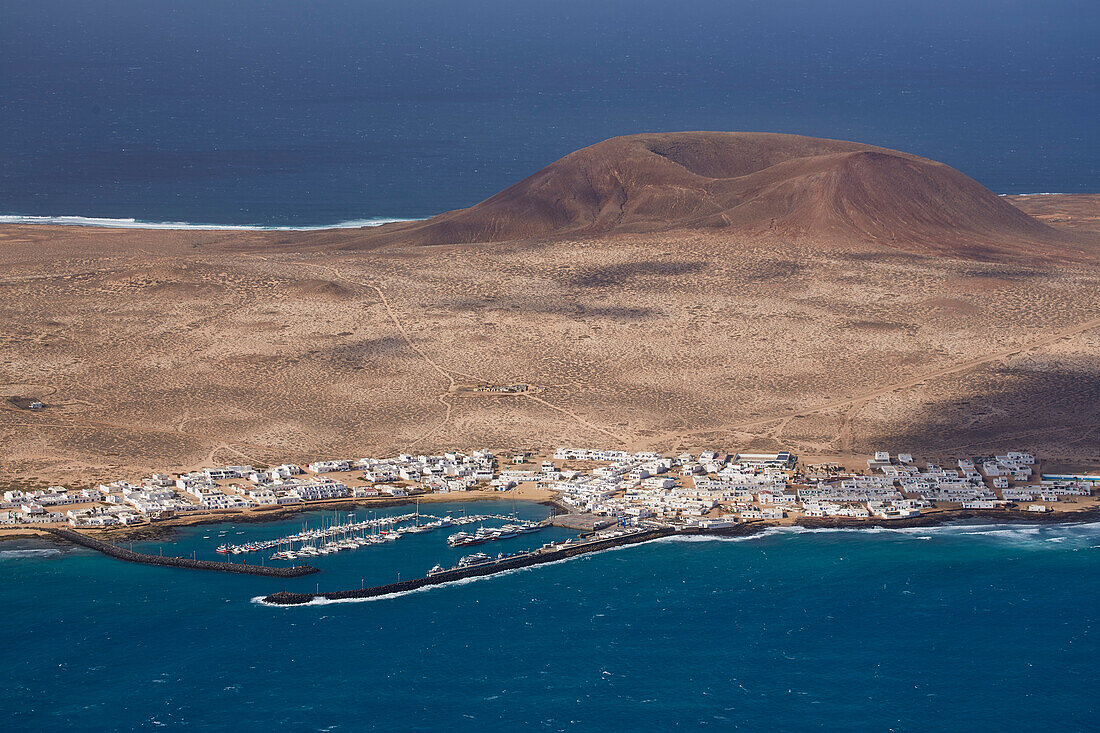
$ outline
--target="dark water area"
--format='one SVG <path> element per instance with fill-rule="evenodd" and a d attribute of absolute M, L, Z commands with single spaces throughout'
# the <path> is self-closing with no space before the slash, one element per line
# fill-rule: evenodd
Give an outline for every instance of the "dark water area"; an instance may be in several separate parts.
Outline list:
<path fill-rule="evenodd" d="M 350 588 L 451 559 L 440 531 L 319 559 L 322 574 L 292 581 L 128 564 L 83 550 L 14 556 L 0 546 L 0 599 L 10 619 L 0 645 L 1 713 L 12 730 L 141 730 L 161 728 L 207 730 L 665 730 L 679 728 L 806 730 L 1094 730 L 1100 710 L 1090 691 L 1099 654 L 1100 525 L 962 525 L 896 530 L 775 530 L 741 539 L 675 538 L 381 599 L 294 607 L 265 607 L 256 600 L 284 582 Z M 227 536 L 254 539 L 300 530 L 301 519 L 272 525 L 211 525 L 189 529 L 167 542 L 142 544 L 147 551 L 208 552 Z M 493 543 L 494 553 L 550 539 L 544 534 Z M 546 507 L 520 502 L 519 516 L 537 518 Z M 492 510 L 511 513 L 511 502 L 499 502 Z M 316 526 L 326 517 L 312 514 L 304 520 Z"/>
<path fill-rule="evenodd" d="M 856 0 L 832 3 L 689 0 L 671 6 L 663 2 L 360 2 L 83 2 L 55 0 L 30 4 L 4 3 L 0 37 L 0 215 L 77 216 L 241 225 L 306 226 L 378 218 L 415 218 L 473 204 L 577 148 L 620 134 L 698 129 L 771 131 L 856 140 L 921 154 L 956 167 L 998 193 L 1100 191 L 1100 60 L 1100 5 L 1093 2 L 931 2 L 904 5 Z"/>

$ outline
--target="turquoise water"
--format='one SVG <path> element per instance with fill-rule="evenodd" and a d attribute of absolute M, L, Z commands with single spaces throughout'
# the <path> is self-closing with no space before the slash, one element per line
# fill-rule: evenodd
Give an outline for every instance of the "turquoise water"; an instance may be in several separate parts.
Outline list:
<path fill-rule="evenodd" d="M 659 730 L 679 728 L 806 730 L 1016 730 L 1056 726 L 1061 730 L 1096 730 L 1100 717 L 1094 692 L 1100 571 L 1100 524 L 1057 526 L 957 526 L 906 531 L 776 531 L 743 540 L 667 540 L 384 599 L 290 608 L 265 607 L 253 599 L 283 586 L 334 589 L 390 580 L 398 572 L 419 573 L 462 552 L 447 549 L 439 532 L 317 560 L 322 574 L 289 582 L 127 564 L 83 551 L 0 551 L 0 594 L 8 612 L 0 659 L 1 711 L 11 730 L 126 730 L 165 727 L 210 730 L 450 730 Z M 184 552 L 213 547 L 223 526 L 192 528 L 164 548 Z M 569 534 L 556 530 L 486 547 L 506 552 Z M 247 537 L 273 536 L 300 528 L 300 520 L 246 527 Z M 519 504 L 520 516 L 544 516 L 544 506 Z M 511 502 L 499 502 L 492 511 L 511 512 Z"/>

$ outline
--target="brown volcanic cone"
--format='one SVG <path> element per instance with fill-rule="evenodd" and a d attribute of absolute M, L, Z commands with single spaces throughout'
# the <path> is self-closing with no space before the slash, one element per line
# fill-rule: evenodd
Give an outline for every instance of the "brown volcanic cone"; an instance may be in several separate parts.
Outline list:
<path fill-rule="evenodd" d="M 1026 253 L 1036 244 L 1066 242 L 1068 235 L 1049 228 L 959 172 L 943 164 L 901 152 L 850 142 L 768 133 L 685 132 L 617 137 L 577 151 L 473 207 L 442 214 L 426 221 L 390 225 L 356 238 L 350 247 L 390 244 L 456 244 L 612 233 L 655 232 L 683 229 L 773 232 L 785 237 L 877 244 L 903 250 L 972 255 Z"/>

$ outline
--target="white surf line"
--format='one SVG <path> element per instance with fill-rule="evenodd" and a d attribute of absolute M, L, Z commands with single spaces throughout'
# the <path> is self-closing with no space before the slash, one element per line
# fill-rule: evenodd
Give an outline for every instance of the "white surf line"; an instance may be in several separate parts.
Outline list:
<path fill-rule="evenodd" d="M 253 603 L 264 606 L 286 608 L 330 605 L 331 604 L 368 602 L 391 599 L 444 587 L 463 585 L 496 577 L 501 577 L 525 571 L 532 571 L 538 568 L 564 563 L 584 557 L 612 552 L 667 539 L 662 537 L 580 554 L 554 560 L 488 574 L 458 579 L 441 583 L 426 585 L 418 588 L 370 597 L 332 599 L 321 597 L 317 597 L 306 603 L 290 604 L 277 604 L 264 601 L 265 596 L 258 596 L 251 599 Z"/>
<path fill-rule="evenodd" d="M 835 533 L 850 534 L 888 534 L 919 539 L 930 539 L 934 536 L 949 537 L 983 537 L 1032 544 L 1034 539 L 1039 538 L 1049 541 L 1045 535 L 1061 532 L 1057 537 L 1061 539 L 1100 536 L 1100 522 L 1092 521 L 1066 522 L 1018 522 L 961 523 L 948 523 L 936 525 L 908 527 L 872 526 L 860 527 L 825 527 L 771 526 L 751 535 L 737 536 L 726 536 L 713 534 L 695 535 L 672 535 L 651 540 L 653 542 L 742 542 L 769 537 Z"/>
<path fill-rule="evenodd" d="M 462 585 L 571 561 L 583 557 L 612 552 L 651 543 L 730 542 L 746 542 L 771 536 L 828 533 L 862 533 L 871 534 L 884 533 L 908 536 L 914 539 L 928 539 L 935 534 L 971 536 L 985 536 L 1031 544 L 1042 529 L 1075 528 L 1100 531 L 1100 522 L 1048 523 L 1001 523 L 983 524 L 948 524 L 920 527 L 869 527 L 809 528 L 793 526 L 768 527 L 764 531 L 743 536 L 701 535 L 670 535 L 545 562 L 485 575 L 469 577 L 373 597 L 333 599 L 318 597 L 303 604 L 279 604 L 264 602 L 265 596 L 256 596 L 250 601 L 258 605 L 283 608 L 377 601 L 391 599 L 444 587 Z"/>
<path fill-rule="evenodd" d="M 279 231 L 298 232 L 377 227 L 385 224 L 425 220 L 421 218 L 387 218 L 383 217 L 349 220 L 326 225 L 295 226 L 285 225 L 243 225 L 198 223 L 171 221 L 149 221 L 129 218 L 88 217 L 71 215 L 51 216 L 21 215 L 0 215 L 0 224 L 72 226 L 131 229 L 225 231 Z"/>
<path fill-rule="evenodd" d="M 62 550 L 50 548 L 41 548 L 37 549 L 7 550 L 0 551 L 0 560 L 54 557 L 62 554 Z"/>

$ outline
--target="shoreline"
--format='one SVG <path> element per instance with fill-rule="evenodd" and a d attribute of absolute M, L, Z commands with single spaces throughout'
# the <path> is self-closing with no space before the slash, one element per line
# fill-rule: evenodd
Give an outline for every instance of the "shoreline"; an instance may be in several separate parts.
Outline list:
<path fill-rule="evenodd" d="M 343 511 L 413 505 L 417 503 L 461 503 L 513 499 L 535 503 L 556 509 L 552 514 L 563 513 L 566 509 L 549 494 L 530 496 L 493 491 L 489 492 L 467 492 L 461 497 L 441 494 L 381 499 L 365 498 L 324 501 L 308 504 L 221 512 L 217 514 L 206 512 L 169 518 L 152 523 L 106 528 L 82 528 L 79 534 L 108 542 L 116 541 L 139 542 L 170 538 L 184 528 L 189 527 L 223 523 L 256 524 L 288 520 L 299 514 L 318 511 Z M 59 527 L 20 526 L 0 528 L 0 543 L 23 539 L 46 539 L 54 536 L 51 530 Z M 67 525 L 61 529 L 73 529 Z"/>
<path fill-rule="evenodd" d="M 795 527 L 811 530 L 856 531 L 874 529 L 934 527 L 971 521 L 975 526 L 1006 524 L 1035 525 L 1081 524 L 1100 520 L 1100 506 L 1079 511 L 1032 515 L 1004 510 L 995 513 L 948 509 L 917 517 L 898 519 L 813 518 L 801 517 L 789 522 L 753 520 L 715 529 L 669 525 L 654 527 L 635 534 L 606 539 L 557 552 L 532 554 L 500 564 L 448 571 L 444 573 L 371 588 L 303 594 L 280 591 L 263 599 L 273 605 L 301 605 L 317 598 L 332 600 L 375 597 L 443 584 L 469 577 L 490 575 L 622 546 L 632 545 L 672 536 L 751 537 L 772 528 Z M 66 546 L 81 546 L 122 561 L 161 566 L 277 577 L 294 577 L 321 572 L 319 568 L 306 565 L 268 566 L 148 554 L 126 549 L 100 536 L 93 536 L 70 529 L 42 527 L 39 534 L 4 539 L 24 539 L 27 549 L 55 549 Z M 245 522 L 275 521 L 298 512 L 280 512 L 248 518 Z M 177 525 L 138 537 L 147 540 L 170 534 L 179 529 Z M 408 500 L 385 501 L 386 506 L 408 505 Z M 554 501 L 542 501 L 537 503 L 557 508 L 563 508 Z M 116 533 L 111 539 L 128 539 Z M 590 532 L 579 535 L 590 537 L 597 533 Z M 484 500 L 488 497 L 474 497 L 473 501 Z M 201 523 L 220 523 L 210 519 Z"/>
<path fill-rule="evenodd" d="M 752 520 L 738 523 L 735 527 L 750 526 L 762 528 L 796 526 L 808 529 L 849 529 L 933 527 L 954 522 L 972 520 L 979 524 L 1011 523 L 1016 524 L 1076 524 L 1100 520 L 1100 505 L 1076 511 L 1058 511 L 1042 514 L 1002 509 L 998 510 L 942 509 L 911 518 L 891 519 L 872 518 L 864 519 L 838 517 L 818 518 L 801 516 L 782 520 Z M 137 542 L 169 539 L 185 527 L 227 523 L 256 524 L 288 520 L 299 514 L 316 511 L 334 511 L 405 506 L 417 503 L 417 497 L 378 500 L 372 499 L 320 502 L 314 505 L 285 507 L 265 510 L 248 510 L 215 515 L 192 516 L 165 520 L 157 523 L 107 529 L 82 530 L 78 534 L 108 543 L 116 541 Z M 22 527 L 0 529 L 0 543 L 20 541 L 42 541 L 52 547 L 66 543 L 59 541 L 53 527 Z M 461 503 L 498 500 L 512 497 L 494 495 L 508 492 L 485 493 L 474 496 L 454 497 L 439 495 L 430 495 L 439 498 L 418 497 L 422 503 Z M 552 509 L 551 515 L 570 514 L 570 510 L 553 498 L 515 497 L 517 501 L 532 502 Z M 702 530 L 704 534 L 719 534 L 728 529 Z"/>
<path fill-rule="evenodd" d="M 79 215 L 42 215 L 0 214 L 0 226 L 54 226 L 152 231 L 201 231 L 224 232 L 319 232 L 349 229 L 373 228 L 389 224 L 425 220 L 421 218 L 372 217 L 344 220 L 330 224 L 302 225 L 223 224 L 169 220 L 155 221 L 132 218 L 85 216 Z"/>
<path fill-rule="evenodd" d="M 372 216 L 346 219 L 324 224 L 263 224 L 196 222 L 171 219 L 161 220 L 152 220 L 133 217 L 119 217 L 73 214 L 24 214 L 7 212 L 0 214 L 0 226 L 43 226 L 118 229 L 147 231 L 267 232 L 321 232 L 337 230 L 371 228 L 397 223 L 420 222 L 448 212 L 443 211 L 429 216 L 398 217 Z M 1006 192 L 995 193 L 997 197 L 1009 199 L 1041 197 L 1080 197 L 1100 195 L 1100 190 L 1094 191 L 1074 191 Z"/>
<path fill-rule="evenodd" d="M 796 521 L 787 523 L 773 522 L 769 526 L 797 526 L 808 529 L 834 529 L 935 527 L 956 522 L 973 520 L 977 524 L 1079 524 L 1100 520 L 1100 507 L 1092 507 L 1078 511 L 1051 512 L 1047 514 L 1029 513 L 1017 510 L 997 510 L 945 509 L 911 518 L 889 519 L 874 518 L 870 519 L 800 517 Z"/>

